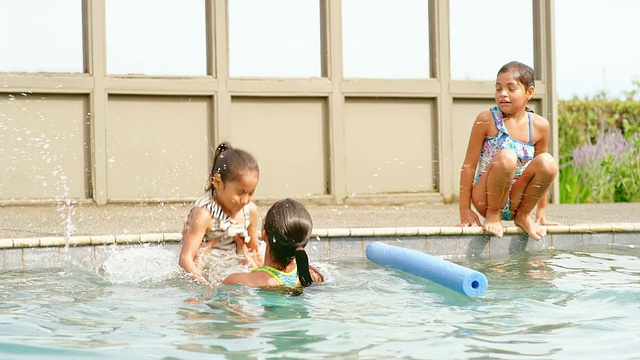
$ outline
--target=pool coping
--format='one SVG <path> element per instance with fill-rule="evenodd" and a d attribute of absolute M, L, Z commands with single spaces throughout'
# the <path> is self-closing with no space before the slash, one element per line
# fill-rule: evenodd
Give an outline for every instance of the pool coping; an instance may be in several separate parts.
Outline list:
<path fill-rule="evenodd" d="M 351 260 L 366 257 L 366 250 L 371 243 L 378 242 L 414 250 L 451 260 L 469 261 L 474 262 L 480 260 L 503 261 L 514 256 L 543 254 L 548 252 L 601 251 L 635 251 L 640 248 L 640 223 L 600 224 L 560 226 L 547 226 L 547 235 L 539 241 L 533 241 L 520 229 L 514 226 L 505 228 L 505 235 L 500 239 L 487 233 L 480 227 L 460 227 L 454 226 L 436 227 L 393 227 L 315 228 L 306 249 L 309 258 L 318 261 Z M 53 236 L 21 238 L 0 238 L 0 270 L 67 266 L 77 264 L 88 264 L 92 268 L 100 266 L 114 254 L 126 253 L 130 256 L 141 256 L 145 251 L 128 253 L 131 248 L 161 247 L 163 251 L 170 251 L 176 256 L 180 252 L 182 233 L 157 233 Z"/>
<path fill-rule="evenodd" d="M 90 235 L 50 236 L 19 238 L 0 238 L 0 250 L 7 249 L 61 247 L 68 246 L 72 247 L 104 245 L 133 244 L 175 243 L 180 242 L 182 237 L 181 233 L 141 233 L 139 234 L 112 234 Z M 424 227 L 383 227 L 323 228 L 317 228 L 312 230 L 312 237 L 319 239 L 324 238 L 330 239 L 335 238 L 402 237 L 436 236 L 440 237 L 491 236 L 479 226 L 470 227 L 448 226 L 426 226 Z M 640 233 L 640 223 L 605 223 L 603 224 L 587 224 L 546 226 L 547 234 L 569 234 Z M 505 227 L 505 235 L 522 235 L 526 234 L 518 226 Z"/>

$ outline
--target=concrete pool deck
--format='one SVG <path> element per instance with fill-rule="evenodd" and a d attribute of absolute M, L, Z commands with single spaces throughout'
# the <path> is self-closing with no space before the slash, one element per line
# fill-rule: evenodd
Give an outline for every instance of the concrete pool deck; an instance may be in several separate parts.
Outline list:
<path fill-rule="evenodd" d="M 179 233 L 191 206 L 185 203 L 175 203 L 157 204 L 138 204 L 137 205 L 111 204 L 103 206 L 96 206 L 92 204 L 54 205 L 0 205 L 0 239 L 98 235 L 168 234 Z M 454 227 L 459 220 L 457 204 L 423 204 L 386 205 L 306 205 L 313 219 L 315 229 L 345 229 L 433 227 L 444 228 Z M 576 228 L 594 229 L 611 225 L 640 232 L 640 203 L 616 203 L 612 204 L 549 204 L 547 212 L 547 219 L 561 223 L 560 229 L 569 226 Z M 259 205 L 261 217 L 266 213 L 268 205 Z M 513 222 L 503 222 L 508 228 L 513 226 Z M 466 230 L 477 229 L 473 227 Z"/>
<path fill-rule="evenodd" d="M 578 250 L 598 246 L 640 247 L 640 203 L 592 204 L 549 204 L 546 219 L 562 224 L 548 227 L 548 235 L 541 241 L 529 241 L 512 222 L 503 222 L 507 230 L 503 239 L 488 236 L 477 226 L 464 228 L 455 226 L 459 220 L 457 204 L 438 204 L 420 203 L 399 205 L 384 204 L 368 205 L 306 205 L 314 221 L 314 238 L 308 250 L 310 256 L 323 259 L 356 256 L 363 256 L 367 244 L 373 241 L 382 241 L 442 256 L 488 255 L 492 257 L 526 249 L 534 251 L 547 249 Z M 61 249 L 68 245 L 76 250 L 78 258 L 92 257 L 97 260 L 107 246 L 116 245 L 163 244 L 173 247 L 179 247 L 182 225 L 191 207 L 185 203 L 154 203 L 133 205 L 115 204 L 96 206 L 92 204 L 52 205 L 4 205 L 0 207 L 0 269 L 37 265 L 58 265 L 62 256 Z M 268 208 L 267 204 L 259 206 L 262 217 Z"/>

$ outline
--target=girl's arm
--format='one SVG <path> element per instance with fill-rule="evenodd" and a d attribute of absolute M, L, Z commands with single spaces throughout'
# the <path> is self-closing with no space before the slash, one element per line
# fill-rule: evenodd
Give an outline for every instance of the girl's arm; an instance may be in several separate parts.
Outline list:
<path fill-rule="evenodd" d="M 476 224 L 481 225 L 478 215 L 471 209 L 472 197 L 472 192 L 473 182 L 478 161 L 483 144 L 488 132 L 488 124 L 492 120 L 490 112 L 484 111 L 479 114 L 474 122 L 471 132 L 466 153 L 461 170 L 460 178 L 459 199 L 460 225 L 465 226 L 470 226 Z"/>
<path fill-rule="evenodd" d="M 207 210 L 203 208 L 194 208 L 188 215 L 187 220 L 183 229 L 182 246 L 179 258 L 179 264 L 186 272 L 192 274 L 193 279 L 203 280 L 202 271 L 202 265 L 196 263 L 195 259 L 202 243 L 204 236 L 210 225 L 212 220 L 211 216 Z"/>
<path fill-rule="evenodd" d="M 314 283 L 322 283 L 325 281 L 324 278 L 323 274 L 316 268 L 310 265 L 309 264 L 309 269 L 312 279 Z"/>
<path fill-rule="evenodd" d="M 547 119 L 538 115 L 534 115 L 535 127 L 540 136 L 539 140 L 535 143 L 535 156 L 548 152 L 548 146 L 550 134 L 550 125 Z M 535 221 L 536 222 L 542 225 L 559 225 L 559 223 L 547 221 L 546 214 L 548 199 L 548 195 L 546 192 L 539 201 L 537 207 Z"/>
<path fill-rule="evenodd" d="M 250 252 L 257 253 L 259 252 L 258 234 L 257 230 L 259 221 L 259 212 L 258 207 L 252 202 L 248 205 L 250 205 L 250 224 L 248 228 L 248 233 L 250 240 L 247 246 Z"/>
<path fill-rule="evenodd" d="M 548 153 L 548 146 L 550 135 L 550 126 L 549 121 L 545 118 L 536 114 L 532 114 L 533 119 L 534 123 L 534 131 L 538 134 L 534 134 L 534 138 L 537 137 L 537 141 L 535 141 L 534 146 L 535 151 L 534 156 L 544 153 Z"/>
<path fill-rule="evenodd" d="M 245 244 L 244 239 L 236 239 L 236 252 L 245 256 L 247 260 L 247 265 L 252 268 L 262 266 L 263 262 L 263 255 L 260 253 L 258 236 L 257 232 L 257 228 L 259 220 L 259 209 L 252 201 L 249 205 L 250 207 L 250 223 L 247 230 L 249 238 L 249 242 Z"/>

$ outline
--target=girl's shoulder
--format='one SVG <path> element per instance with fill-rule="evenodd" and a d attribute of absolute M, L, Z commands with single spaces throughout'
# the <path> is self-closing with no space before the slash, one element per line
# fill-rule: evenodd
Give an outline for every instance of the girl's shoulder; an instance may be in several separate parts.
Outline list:
<path fill-rule="evenodd" d="M 206 220 L 208 225 L 212 219 L 212 214 L 204 207 L 196 207 L 194 206 L 191 210 L 188 217 L 190 221 L 201 221 Z"/>
<path fill-rule="evenodd" d="M 194 202 L 192 205 L 193 208 L 202 207 L 206 207 L 210 205 L 211 204 L 215 203 L 215 202 L 212 197 L 208 195 L 200 198 L 195 201 Z"/>
<path fill-rule="evenodd" d="M 205 196 L 195 201 L 192 206 L 189 216 L 191 217 L 194 216 L 198 218 L 207 219 L 207 218 L 211 219 L 213 215 L 212 212 L 213 208 L 211 207 L 216 205 L 215 201 L 213 200 L 211 196 Z"/>
<path fill-rule="evenodd" d="M 193 232 L 203 234 L 207 232 L 211 227 L 212 217 L 208 210 L 202 207 L 193 207 L 188 214 L 187 219 L 184 225 L 183 232 L 183 236 L 187 232 Z"/>
<path fill-rule="evenodd" d="M 250 271 L 252 272 L 233 273 L 228 276 L 223 280 L 223 284 L 241 284 L 254 287 L 273 286 L 274 284 L 270 281 L 272 277 L 268 273 L 261 271 Z"/>
<path fill-rule="evenodd" d="M 490 109 L 488 110 L 484 110 L 480 112 L 477 116 L 475 121 L 474 124 L 480 125 L 495 124 L 494 117 L 494 116 L 491 110 Z"/>
<path fill-rule="evenodd" d="M 542 130 L 549 129 L 550 127 L 550 122 L 544 117 L 540 115 L 533 113 L 531 113 L 532 124 L 535 129 Z"/>
<path fill-rule="evenodd" d="M 533 113 L 531 114 L 532 126 L 532 137 L 533 139 L 532 142 L 537 145 L 539 141 L 549 138 L 551 129 L 550 123 L 547 119 L 537 114 Z"/>
<path fill-rule="evenodd" d="M 218 219 L 222 219 L 226 218 L 226 214 L 224 212 L 222 208 L 215 200 L 212 196 L 206 196 L 194 202 L 192 209 L 192 211 L 198 209 L 202 209 L 209 213 L 212 218 Z"/>
<path fill-rule="evenodd" d="M 534 113 L 530 113 L 533 122 L 543 123 L 547 123 L 548 125 L 549 121 L 546 118 L 538 114 Z"/>
<path fill-rule="evenodd" d="M 480 131 L 486 136 L 493 136 L 497 130 L 496 123 L 493 116 L 491 110 L 484 110 L 479 113 L 474 121 L 472 126 L 474 130 L 472 131 L 476 132 Z"/>

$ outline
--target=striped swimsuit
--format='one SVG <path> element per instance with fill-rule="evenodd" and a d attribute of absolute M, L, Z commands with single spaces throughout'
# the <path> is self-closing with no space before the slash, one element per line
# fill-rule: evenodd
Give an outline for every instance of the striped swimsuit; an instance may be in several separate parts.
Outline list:
<path fill-rule="evenodd" d="M 210 195 L 197 200 L 192 207 L 202 207 L 208 210 L 212 217 L 211 229 L 204 235 L 203 242 L 207 242 L 214 239 L 223 239 L 212 247 L 212 248 L 226 250 L 235 250 L 236 246 L 234 238 L 237 235 L 243 236 L 248 241 L 248 228 L 250 224 L 250 211 L 248 205 L 243 208 L 245 224 L 240 224 L 225 213 L 217 202 L 214 201 Z"/>

